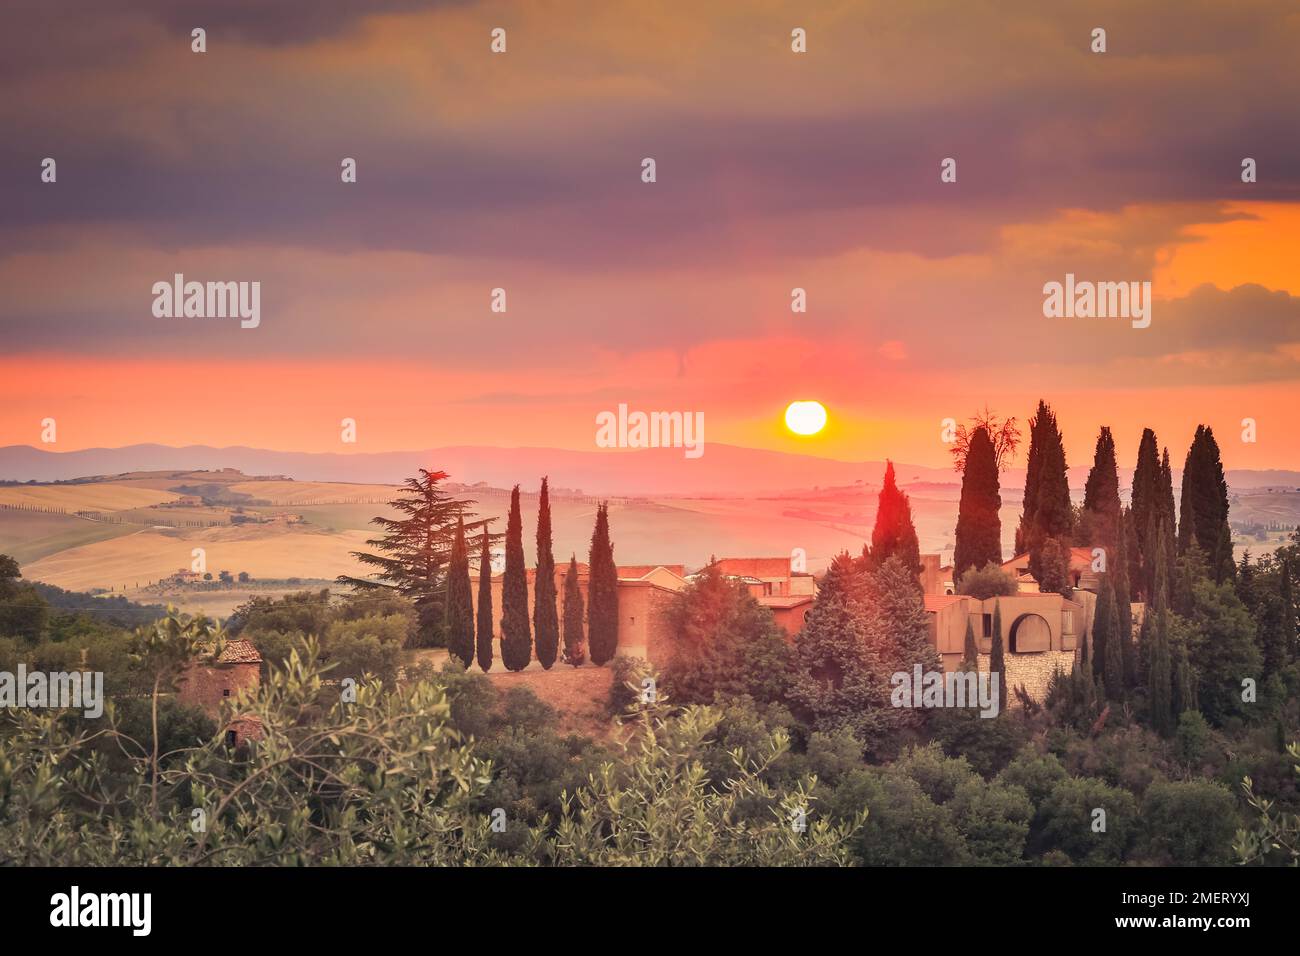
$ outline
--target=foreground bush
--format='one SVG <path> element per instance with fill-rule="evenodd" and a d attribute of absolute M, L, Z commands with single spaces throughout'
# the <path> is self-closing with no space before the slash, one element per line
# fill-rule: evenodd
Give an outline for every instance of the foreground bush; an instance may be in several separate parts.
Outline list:
<path fill-rule="evenodd" d="M 352 702 L 324 681 L 315 645 L 310 642 L 271 674 L 254 698 L 236 699 L 232 713 L 261 722 L 263 739 L 235 752 L 217 738 L 153 757 L 153 740 L 134 740 L 110 703 L 103 720 L 90 723 L 74 714 L 24 710 L 0 712 L 0 865 L 444 865 L 489 864 L 681 865 L 832 865 L 848 863 L 855 821 L 833 824 L 817 816 L 813 777 L 781 790 L 763 780 L 766 768 L 789 747 L 784 733 L 769 734 L 752 753 L 734 750 L 732 771 L 722 780 L 709 780 L 702 761 L 721 717 L 713 708 L 689 708 L 675 717 L 650 704 L 633 719 L 623 755 L 600 766 L 572 791 L 560 794 L 558 818 L 533 825 L 500 806 L 482 812 L 494 769 L 452 722 L 456 675 L 386 691 L 376 679 L 361 683 Z M 766 820 L 738 812 L 741 802 L 766 804 Z"/>

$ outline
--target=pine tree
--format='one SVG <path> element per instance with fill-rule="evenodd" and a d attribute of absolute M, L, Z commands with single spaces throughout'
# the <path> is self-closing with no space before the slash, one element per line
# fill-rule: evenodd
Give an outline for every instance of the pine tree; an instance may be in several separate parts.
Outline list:
<path fill-rule="evenodd" d="M 502 662 L 508 670 L 519 671 L 528 666 L 532 656 L 532 642 L 528 616 L 527 578 L 522 540 L 522 523 L 520 505 L 519 486 L 515 485 L 512 494 L 506 534 L 505 564 L 502 593 L 501 646 Z"/>
<path fill-rule="evenodd" d="M 1002 563 L 999 480 L 995 450 L 986 428 L 975 429 L 970 441 L 964 469 L 955 538 L 954 580 L 971 567 L 980 568 L 990 561 L 996 564 Z"/>
<path fill-rule="evenodd" d="M 491 669 L 493 662 L 494 619 L 491 583 L 492 577 L 492 568 L 490 550 L 490 537 L 485 527 L 483 533 L 479 561 L 479 584 L 477 613 L 476 640 L 477 662 L 484 673 Z"/>
<path fill-rule="evenodd" d="M 544 477 L 541 485 L 537 531 L 537 566 L 534 590 L 534 602 L 533 619 L 537 658 L 544 669 L 549 669 L 555 662 L 559 646 L 559 622 L 556 603 L 555 567 L 552 544 L 551 517 L 549 501 L 548 480 Z"/>
<path fill-rule="evenodd" d="M 618 641 L 618 580 L 609 528 L 607 503 L 602 503 L 598 509 L 589 557 L 588 613 L 588 641 L 592 663 L 602 665 L 613 659 L 617 651 Z"/>
<path fill-rule="evenodd" d="M 391 590 L 411 600 L 417 612 L 417 632 L 412 644 L 420 647 L 439 646 L 445 643 L 447 571 L 458 520 L 470 514 L 467 507 L 474 502 L 455 500 L 438 485 L 448 477 L 445 472 L 421 469 L 418 476 L 407 479 L 399 496 L 389 503 L 403 518 L 374 517 L 371 522 L 383 530 L 382 536 L 365 542 L 380 553 L 352 552 L 353 556 L 362 564 L 375 570 L 370 577 L 339 576 L 338 583 L 362 590 Z"/>
<path fill-rule="evenodd" d="M 914 576 L 920 574 L 921 568 L 919 544 L 907 495 L 898 488 L 892 461 L 887 461 L 872 537 L 870 555 L 872 567 L 880 567 L 891 557 L 898 556 L 905 566 Z"/>
<path fill-rule="evenodd" d="M 1002 631 L 1002 619 L 1000 607 L 1000 602 L 995 600 L 995 606 L 992 625 L 993 630 L 990 659 L 990 673 L 998 674 L 999 713 L 1005 713 L 1007 704 L 1008 695 L 1007 678 L 1005 666 L 1004 641 Z"/>
<path fill-rule="evenodd" d="M 584 629 L 584 604 L 578 578 L 579 574 L 575 555 L 571 555 L 571 562 L 564 579 L 563 629 L 564 651 L 564 661 L 573 666 L 580 666 L 586 659 L 586 637 Z"/>
<path fill-rule="evenodd" d="M 451 656 L 467 668 L 472 664 L 475 652 L 474 615 L 468 553 L 463 519 L 458 515 L 456 532 L 449 561 L 448 577 L 447 624 L 447 645 Z"/>
<path fill-rule="evenodd" d="M 1109 427 L 1103 426 L 1097 439 L 1093 464 L 1085 484 L 1084 513 L 1086 517 L 1089 536 L 1088 540 L 1080 541 L 1081 545 L 1105 547 L 1111 564 L 1116 561 L 1116 552 L 1123 542 L 1120 532 L 1121 509 L 1116 455 L 1114 441 Z"/>

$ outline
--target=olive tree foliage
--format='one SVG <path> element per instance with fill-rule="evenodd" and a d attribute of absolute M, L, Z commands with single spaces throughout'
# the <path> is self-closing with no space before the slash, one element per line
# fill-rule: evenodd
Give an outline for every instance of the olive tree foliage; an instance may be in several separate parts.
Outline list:
<path fill-rule="evenodd" d="M 157 755 L 120 729 L 118 707 L 110 700 L 98 721 L 75 712 L 21 709 L 0 710 L 0 865 L 201 865 L 837 865 L 852 862 L 848 843 L 856 823 L 818 818 L 813 776 L 778 789 L 763 774 L 790 746 L 784 731 L 770 734 L 754 752 L 732 751 L 733 771 L 721 778 L 705 774 L 702 757 L 715 742 L 721 711 L 701 706 L 670 713 L 662 701 L 642 704 L 630 721 L 621 758 L 603 765 L 561 799 L 559 815 L 530 823 L 483 812 L 482 798 L 492 782 L 493 766 L 455 722 L 458 685 L 444 673 L 389 689 L 369 674 L 347 695 L 330 679 L 315 640 L 306 640 L 258 688 L 235 697 L 226 716 L 259 721 L 262 737 L 236 749 L 226 745 L 223 734 Z M 755 800 L 767 802 L 770 820 L 758 821 L 746 812 Z M 502 824 L 514 833 L 509 841 L 500 840 Z"/>
<path fill-rule="evenodd" d="M 1240 863 L 1249 864 L 1300 865 L 1300 814 L 1285 812 L 1276 806 L 1276 802 L 1256 792 L 1254 783 L 1248 775 L 1242 782 L 1242 789 L 1248 804 L 1256 814 L 1253 828 L 1238 830 L 1233 841 L 1233 849 Z M 1294 770 L 1300 776 L 1300 743 L 1293 742 L 1287 748 L 1287 753 L 1295 765 Z"/>
<path fill-rule="evenodd" d="M 789 751 L 790 738 L 783 729 L 766 734 L 752 752 L 738 747 L 729 752 L 732 774 L 720 783 L 711 780 L 703 758 L 723 719 L 720 708 L 691 705 L 671 715 L 663 698 L 633 706 L 625 720 L 634 730 L 623 746 L 622 760 L 604 762 L 583 788 L 564 798 L 565 812 L 548 847 L 548 862 L 564 865 L 677 866 L 844 866 L 853 863 L 850 839 L 866 818 L 865 811 L 846 822 L 832 822 L 828 815 L 816 814 L 816 776 L 807 775 L 783 792 L 767 782 L 768 769 Z M 743 804 L 765 803 L 770 816 L 755 821 Z"/>

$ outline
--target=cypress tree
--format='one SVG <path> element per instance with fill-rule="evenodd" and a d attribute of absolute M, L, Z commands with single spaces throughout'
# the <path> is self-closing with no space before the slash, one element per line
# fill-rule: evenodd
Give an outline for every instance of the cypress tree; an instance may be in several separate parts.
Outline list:
<path fill-rule="evenodd" d="M 468 555 L 463 519 L 458 517 L 456 533 L 451 552 L 448 571 L 447 628 L 447 644 L 450 655 L 467 668 L 472 664 L 475 652 L 474 615 Z"/>
<path fill-rule="evenodd" d="M 1057 568 L 1044 566 L 1044 547 L 1049 540 L 1057 541 L 1057 548 L 1051 550 L 1053 563 L 1062 559 L 1067 566 L 1073 515 L 1069 492 L 1066 462 L 1062 437 L 1053 420 L 1051 428 L 1044 434 L 1044 445 L 1041 455 L 1037 506 L 1027 534 L 1030 573 L 1047 590 L 1058 590 L 1050 586 L 1058 576 Z"/>
<path fill-rule="evenodd" d="M 532 643 L 528 617 L 527 579 L 522 541 L 522 525 L 519 488 L 516 484 L 512 492 L 506 535 L 505 566 L 502 589 L 501 652 L 503 665 L 512 672 L 526 668 L 532 657 Z"/>
<path fill-rule="evenodd" d="M 1105 660 L 1104 679 L 1108 698 L 1114 700 L 1123 700 L 1125 685 L 1125 673 L 1123 663 L 1123 645 L 1121 641 L 1119 614 L 1112 587 L 1108 580 L 1107 588 L 1111 593 L 1108 650 Z"/>
<path fill-rule="evenodd" d="M 964 467 L 957 525 L 955 535 L 954 580 L 970 567 L 980 568 L 990 561 L 997 565 L 1002 563 L 999 480 L 995 450 L 986 428 L 980 426 L 972 434 Z"/>
<path fill-rule="evenodd" d="M 897 556 L 912 575 L 919 575 L 921 568 L 919 543 L 908 498 L 897 486 L 894 465 L 888 460 L 879 498 L 870 551 L 872 567 L 881 567 L 890 557 Z"/>
<path fill-rule="evenodd" d="M 1109 427 L 1103 426 L 1097 439 L 1093 465 L 1089 473 L 1085 487 L 1084 511 L 1087 521 L 1089 536 L 1081 545 L 1105 547 L 1112 564 L 1117 558 L 1116 552 L 1123 542 L 1120 532 L 1121 509 L 1116 455 L 1114 441 Z"/>
<path fill-rule="evenodd" d="M 990 672 L 999 674 L 998 684 L 999 707 L 998 714 L 1005 713 L 1008 697 L 1007 679 L 1005 669 L 1004 642 L 1002 632 L 1002 620 L 1000 606 L 1000 602 L 995 600 L 995 607 L 992 626 L 993 632 L 991 645 L 990 666 Z"/>
<path fill-rule="evenodd" d="M 1128 549 L 1127 544 L 1130 534 L 1127 510 L 1121 510 L 1117 527 L 1120 544 L 1115 550 L 1114 579 L 1114 597 L 1118 618 L 1118 636 L 1126 688 L 1132 689 L 1137 685 L 1138 679 L 1137 649 L 1134 641 L 1131 599 L 1131 588 L 1128 571 Z"/>
<path fill-rule="evenodd" d="M 1172 664 L 1168 637 L 1169 615 L 1164 606 L 1156 607 L 1153 629 L 1153 643 L 1149 678 L 1148 697 L 1152 728 L 1162 736 L 1169 737 L 1172 733 L 1176 722 L 1173 710 Z"/>
<path fill-rule="evenodd" d="M 915 576 L 920 574 L 921 568 L 919 544 L 908 498 L 897 486 L 894 466 L 887 460 L 872 536 L 870 555 L 872 567 L 880 567 L 891 557 L 898 556 L 906 569 Z"/>
<path fill-rule="evenodd" d="M 1183 475 L 1178 543 L 1178 554 L 1185 554 L 1193 540 L 1207 558 L 1211 575 L 1217 584 L 1234 574 L 1231 535 L 1228 525 L 1228 502 L 1227 487 L 1219 450 L 1211 428 L 1199 424 L 1186 458 Z"/>
<path fill-rule="evenodd" d="M 537 657 L 544 669 L 549 669 L 555 662 L 558 651 L 560 636 L 556 602 L 555 567 L 552 545 L 551 516 L 549 501 L 548 480 L 544 477 L 541 485 L 537 531 L 537 566 L 534 590 L 534 603 L 533 618 Z"/>
<path fill-rule="evenodd" d="M 1026 477 L 1021 516 L 1015 535 L 1015 554 L 1019 555 L 1029 550 L 1029 531 L 1037 511 L 1043 453 L 1049 432 L 1054 431 L 1056 427 L 1055 418 L 1046 402 L 1040 399 L 1035 414 L 1030 420 L 1030 444 L 1027 458 Z"/>
<path fill-rule="evenodd" d="M 1106 661 L 1110 655 L 1113 636 L 1112 626 L 1114 598 L 1112 582 L 1108 573 L 1103 579 L 1094 609 L 1094 615 L 1092 635 L 1092 645 L 1090 654 L 1093 674 L 1097 677 L 1104 677 L 1106 670 Z"/>
<path fill-rule="evenodd" d="M 618 581 L 609 529 L 607 503 L 602 503 L 598 509 L 589 556 L 588 612 L 588 641 L 591 659 L 594 664 L 603 665 L 615 657 L 618 643 Z"/>
<path fill-rule="evenodd" d="M 965 672 L 978 672 L 978 647 L 971 619 L 968 614 L 964 642 L 964 649 L 961 670 Z"/>
<path fill-rule="evenodd" d="M 584 604 L 578 578 L 579 574 L 575 555 L 571 555 L 571 562 L 564 579 L 564 602 L 563 619 L 564 661 L 576 667 L 584 662 L 586 655 L 586 638 L 584 628 Z"/>
<path fill-rule="evenodd" d="M 1152 728 L 1163 737 L 1172 735 L 1176 722 L 1173 699 L 1173 666 L 1170 648 L 1169 629 L 1170 624 L 1167 606 L 1167 584 L 1164 571 L 1165 558 L 1163 538 L 1159 538 L 1155 558 L 1156 577 L 1153 600 L 1148 612 L 1154 616 L 1151 631 L 1150 663 L 1148 669 L 1148 699 Z"/>
<path fill-rule="evenodd" d="M 490 549 L 490 537 L 485 525 L 483 533 L 479 561 L 479 585 L 477 613 L 476 641 L 477 659 L 480 668 L 486 673 L 491 669 L 493 662 L 493 639 L 494 635 L 493 612 L 493 602 L 491 586 L 492 571 Z"/>
<path fill-rule="evenodd" d="M 1138 546 L 1139 562 L 1133 569 L 1135 592 L 1143 601 L 1150 602 L 1154 576 L 1152 561 L 1157 546 L 1150 538 L 1152 528 L 1158 527 L 1159 514 L 1162 510 L 1160 461 L 1155 433 L 1149 427 L 1142 432 L 1133 479 L 1130 512 Z"/>

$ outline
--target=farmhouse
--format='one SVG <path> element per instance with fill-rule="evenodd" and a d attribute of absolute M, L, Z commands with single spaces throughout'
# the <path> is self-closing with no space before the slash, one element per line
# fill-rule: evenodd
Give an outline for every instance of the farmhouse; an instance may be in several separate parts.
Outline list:
<path fill-rule="evenodd" d="M 1001 615 L 1008 690 L 1021 686 L 1033 697 L 1042 699 L 1053 671 L 1058 667 L 1069 673 L 1078 649 L 1088 641 L 1101 578 L 1093 569 L 1094 556 L 1092 548 L 1072 547 L 1068 566 L 1072 597 L 1040 592 L 1038 583 L 1029 572 L 1028 554 L 1021 554 L 1002 564 L 1002 570 L 1017 584 L 1016 594 L 984 600 L 956 594 L 951 567 L 941 568 L 938 555 L 923 555 L 921 580 L 933 643 L 947 671 L 961 665 L 967 623 L 971 623 L 978 646 L 981 670 L 987 667 L 991 650 L 994 612 L 999 609 Z M 1142 604 L 1133 604 L 1133 620 L 1140 623 Z"/>
<path fill-rule="evenodd" d="M 219 721 L 225 719 L 222 712 L 223 702 L 236 698 L 242 690 L 257 688 L 260 684 L 261 656 L 252 642 L 241 640 L 227 641 L 218 656 L 209 652 L 201 659 L 190 664 L 178 682 L 177 698 L 180 702 L 201 708 L 205 713 Z M 261 739 L 263 728 L 259 719 L 250 715 L 236 715 L 228 720 L 222 728 L 227 744 L 238 747 L 249 740 Z"/>

